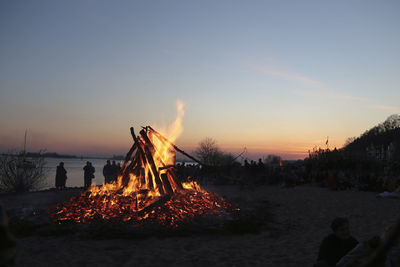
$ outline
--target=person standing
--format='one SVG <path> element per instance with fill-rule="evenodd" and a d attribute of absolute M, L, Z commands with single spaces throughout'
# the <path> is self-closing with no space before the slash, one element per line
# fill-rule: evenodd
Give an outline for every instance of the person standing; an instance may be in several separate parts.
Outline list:
<path fill-rule="evenodd" d="M 93 167 L 91 162 L 87 161 L 86 166 L 85 165 L 83 169 L 84 171 L 84 189 L 86 189 L 90 187 L 92 182 L 92 179 L 96 176 L 94 175 L 95 171 L 95 168 Z"/>
<path fill-rule="evenodd" d="M 117 177 L 119 173 L 120 169 L 116 164 L 116 162 L 114 161 L 112 161 L 111 170 L 112 170 L 111 173 L 112 173 L 111 178 L 111 182 L 113 182 L 117 180 Z"/>
<path fill-rule="evenodd" d="M 103 170 L 104 182 L 106 183 L 110 183 L 112 179 L 112 167 L 110 163 L 110 159 L 109 161 L 108 159 L 106 165 L 104 165 Z"/>
<path fill-rule="evenodd" d="M 56 189 L 65 189 L 66 186 L 67 172 L 64 167 L 64 163 L 62 162 L 61 161 L 57 167 L 56 172 L 55 185 L 56 183 Z"/>

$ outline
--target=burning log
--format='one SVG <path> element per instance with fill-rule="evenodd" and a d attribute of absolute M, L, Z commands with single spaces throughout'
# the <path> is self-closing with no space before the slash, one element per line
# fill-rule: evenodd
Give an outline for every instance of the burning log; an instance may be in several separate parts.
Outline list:
<path fill-rule="evenodd" d="M 146 157 L 147 160 L 150 165 L 154 180 L 157 185 L 159 190 L 161 194 L 164 194 L 161 178 L 153 158 L 156 153 L 156 151 L 153 145 L 149 139 L 145 131 L 141 129 L 140 134 L 144 141 L 144 149 Z M 160 158 L 161 165 L 165 165 L 162 161 Z"/>
<path fill-rule="evenodd" d="M 171 195 L 165 195 L 142 210 L 137 214 L 140 216 L 145 216 L 145 214 L 150 212 L 156 208 L 161 206 L 171 199 Z"/>
<path fill-rule="evenodd" d="M 122 184 L 123 186 L 127 186 L 129 182 L 130 178 L 129 172 L 135 173 L 138 165 L 139 165 L 142 163 L 139 155 L 138 157 L 134 157 L 129 165 L 128 164 L 129 159 L 125 161 L 121 169 L 119 176 L 122 177 Z"/>
<path fill-rule="evenodd" d="M 175 171 L 173 171 L 170 169 L 167 170 L 168 176 L 169 177 L 170 177 L 172 181 L 170 182 L 173 184 L 180 190 L 183 190 L 183 187 L 180 181 L 179 180 L 176 176 Z"/>
<path fill-rule="evenodd" d="M 132 156 L 133 153 L 137 147 L 136 142 L 135 142 L 130 149 L 127 154 L 125 158 L 125 160 L 121 168 L 120 172 L 118 176 L 120 176 L 124 177 L 125 175 L 127 165 L 129 161 Z"/>
<path fill-rule="evenodd" d="M 160 192 L 161 194 L 165 194 L 164 193 L 161 180 L 156 166 L 154 162 L 154 160 L 151 154 L 150 150 L 146 145 L 145 147 L 145 154 L 147 158 L 147 160 L 150 165 L 152 173 L 152 176 L 155 181 L 157 188 Z"/>
<path fill-rule="evenodd" d="M 168 178 L 168 174 L 167 173 L 163 173 L 162 175 L 161 173 L 161 177 L 162 183 L 164 187 L 166 193 L 170 195 L 172 195 L 174 192 L 172 188 L 171 184 Z"/>
<path fill-rule="evenodd" d="M 145 155 L 143 149 L 138 140 L 134 132 L 134 128 L 132 126 L 130 129 L 132 137 L 133 137 L 135 143 L 134 146 L 136 143 L 139 153 L 140 151 L 140 155 L 142 156 L 142 159 L 145 159 Z"/>

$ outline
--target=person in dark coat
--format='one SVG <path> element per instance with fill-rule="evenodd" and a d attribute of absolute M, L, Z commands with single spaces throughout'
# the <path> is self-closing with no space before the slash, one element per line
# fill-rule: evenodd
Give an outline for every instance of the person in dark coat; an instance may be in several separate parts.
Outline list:
<path fill-rule="evenodd" d="M 84 188 L 86 189 L 91 186 L 92 180 L 95 177 L 94 172 L 95 174 L 95 169 L 92 165 L 92 163 L 88 161 L 84 167 L 83 169 L 84 171 Z"/>
<path fill-rule="evenodd" d="M 331 228 L 333 231 L 333 233 L 324 238 L 320 246 L 316 267 L 321 267 L 336 266 L 337 262 L 357 245 L 358 241 L 350 235 L 349 227 L 349 223 L 347 218 L 338 217 L 333 220 L 331 224 Z"/>
<path fill-rule="evenodd" d="M 55 184 L 56 182 L 56 188 L 62 190 L 60 189 L 64 189 L 66 186 L 67 172 L 64 167 L 64 163 L 62 162 L 61 161 L 57 167 L 56 172 Z"/>
<path fill-rule="evenodd" d="M 113 173 L 112 167 L 110 163 L 110 159 L 109 161 L 108 159 L 106 165 L 104 165 L 103 170 L 103 174 L 105 183 L 110 183 L 112 180 L 112 171 Z"/>

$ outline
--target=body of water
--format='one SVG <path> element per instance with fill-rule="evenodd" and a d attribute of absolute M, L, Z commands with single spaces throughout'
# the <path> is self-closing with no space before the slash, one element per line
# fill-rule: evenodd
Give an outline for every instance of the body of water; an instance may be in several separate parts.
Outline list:
<path fill-rule="evenodd" d="M 64 162 L 64 167 L 67 173 L 66 187 L 83 187 L 84 183 L 84 172 L 83 168 L 86 164 L 87 161 L 90 161 L 95 169 L 95 177 L 92 181 L 92 185 L 94 183 L 98 185 L 104 183 L 104 177 L 102 172 L 103 168 L 106 163 L 106 159 L 67 158 L 45 158 L 46 163 L 47 177 L 46 175 L 45 186 L 41 189 L 54 188 L 55 186 L 55 182 L 56 168 L 60 162 Z M 123 161 L 116 161 L 116 163 L 120 162 L 122 166 Z"/>

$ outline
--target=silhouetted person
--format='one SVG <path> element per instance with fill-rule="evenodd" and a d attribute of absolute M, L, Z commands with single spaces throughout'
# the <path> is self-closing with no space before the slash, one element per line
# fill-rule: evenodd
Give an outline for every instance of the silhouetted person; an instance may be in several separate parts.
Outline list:
<path fill-rule="evenodd" d="M 320 246 L 317 263 L 316 267 L 331 266 L 335 266 L 338 261 L 356 246 L 358 242 L 355 238 L 350 235 L 349 227 L 349 223 L 347 218 L 339 218 L 334 219 L 331 224 L 331 228 L 333 231 L 333 233 L 324 238 Z"/>
<path fill-rule="evenodd" d="M 103 168 L 103 175 L 105 179 L 105 183 L 110 183 L 112 180 L 113 171 L 112 169 L 112 165 L 110 164 L 110 160 L 107 160 L 107 162 L 105 166 Z"/>
<path fill-rule="evenodd" d="M 67 172 L 64 167 L 64 163 L 62 162 L 61 161 L 57 167 L 56 172 L 55 182 L 57 190 L 58 189 L 64 189 L 66 186 Z"/>
<path fill-rule="evenodd" d="M 84 171 L 84 188 L 86 189 L 91 186 L 92 179 L 96 176 L 94 176 L 95 169 L 92 165 L 92 163 L 88 161 L 84 167 L 83 169 Z"/>
<path fill-rule="evenodd" d="M 258 171 L 262 173 L 264 170 L 264 163 L 263 163 L 261 158 L 260 157 L 257 164 L 258 170 Z"/>

